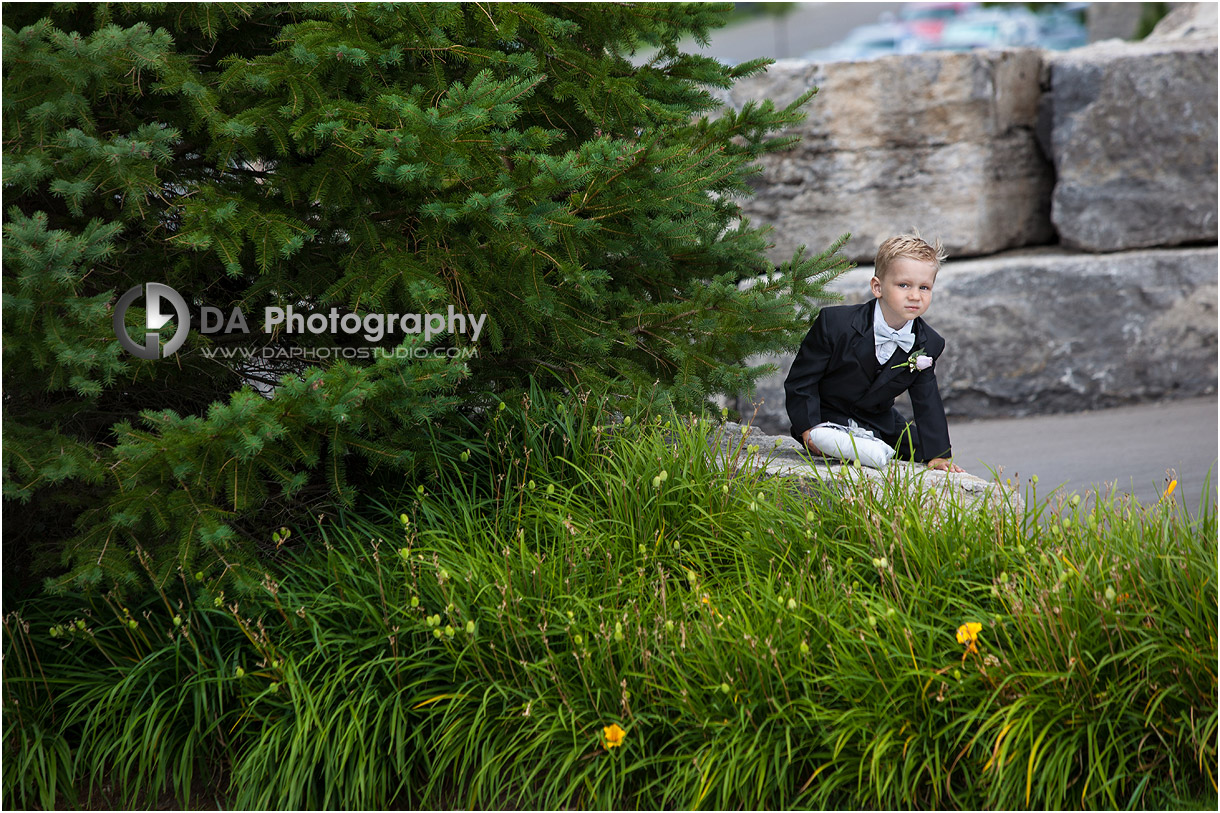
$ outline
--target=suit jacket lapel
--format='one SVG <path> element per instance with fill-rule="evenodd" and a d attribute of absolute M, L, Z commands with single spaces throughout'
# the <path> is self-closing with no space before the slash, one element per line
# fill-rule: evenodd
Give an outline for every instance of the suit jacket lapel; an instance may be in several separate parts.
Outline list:
<path fill-rule="evenodd" d="M 872 371 L 877 368 L 875 345 L 873 334 L 873 313 L 875 300 L 871 300 L 860 307 L 852 321 L 852 327 L 856 333 L 851 349 L 866 376 L 872 378 Z"/>

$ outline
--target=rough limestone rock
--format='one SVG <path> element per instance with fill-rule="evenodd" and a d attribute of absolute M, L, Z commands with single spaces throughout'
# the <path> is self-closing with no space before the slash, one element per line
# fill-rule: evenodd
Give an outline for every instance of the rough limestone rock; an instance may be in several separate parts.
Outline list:
<path fill-rule="evenodd" d="M 928 506 L 955 505 L 967 510 L 983 509 L 994 510 L 1010 507 L 1020 514 L 1024 509 L 1023 497 L 1013 486 L 965 473 L 950 473 L 928 469 L 923 465 L 893 461 L 881 470 L 810 457 L 799 443 L 786 434 L 781 436 L 767 434 L 757 427 L 725 422 L 712 437 L 719 445 L 721 457 L 737 465 L 751 465 L 764 469 L 768 475 L 816 480 L 842 491 L 862 487 L 875 489 L 900 488 Z M 752 455 L 747 451 L 751 446 L 758 447 Z"/>
<path fill-rule="evenodd" d="M 951 418 L 1007 417 L 1052 412 L 1069 412 L 1217 392 L 1217 251 L 1216 247 L 1143 250 L 1106 255 L 1037 248 L 991 258 L 950 261 L 941 269 L 927 320 L 948 341 L 946 350 L 935 372 L 947 411 Z M 779 371 L 760 380 L 753 400 L 743 397 L 730 404 L 766 431 L 788 433 L 783 384 L 796 349 L 784 357 L 753 357 L 752 364 L 774 363 Z M 851 303 L 867 299 L 872 266 L 862 266 L 837 279 L 830 287 Z M 910 407 L 899 402 L 909 417 Z"/>
<path fill-rule="evenodd" d="M 870 261 L 884 238 L 914 227 L 941 236 L 950 252 L 958 256 L 989 254 L 1011 247 L 1054 242 L 1048 207 L 1053 181 L 1052 168 L 1034 136 L 1040 92 L 1041 54 L 1032 49 L 963 53 L 936 53 L 889 57 L 864 62 L 820 64 L 797 61 L 779 62 L 763 75 L 740 80 L 722 99 L 737 110 L 747 102 L 769 98 L 783 106 L 816 85 L 820 91 L 806 107 L 808 118 L 790 131 L 803 139 L 790 150 L 762 158 L 756 196 L 744 202 L 744 214 L 753 221 L 775 225 L 773 261 L 786 260 L 801 243 L 819 252 L 845 232 L 853 234 L 843 253 L 857 260 Z"/>
<path fill-rule="evenodd" d="M 1179 3 L 1156 26 L 1144 42 L 1152 42 L 1191 39 L 1216 41 L 1218 31 L 1218 7 L 1216 3 Z"/>
<path fill-rule="evenodd" d="M 1064 245 L 1094 252 L 1217 241 L 1217 49 L 1214 27 L 1210 36 L 1197 36 L 1202 27 L 1180 23 L 1141 43 L 1106 41 L 1080 49 L 1047 55 L 1050 91 L 1042 106 L 1050 118 L 1051 148 L 1057 180 L 1052 197 L 1052 220 Z"/>

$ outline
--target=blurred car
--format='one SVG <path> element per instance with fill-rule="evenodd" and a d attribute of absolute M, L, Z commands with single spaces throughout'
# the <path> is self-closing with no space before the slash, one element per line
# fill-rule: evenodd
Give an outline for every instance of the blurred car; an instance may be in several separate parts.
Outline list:
<path fill-rule="evenodd" d="M 908 26 L 895 22 L 883 22 L 858 27 L 849 32 L 843 40 L 826 48 L 816 49 L 805 54 L 804 59 L 817 62 L 858 61 L 886 55 L 905 53 L 913 53 L 921 50 L 919 43 L 911 34 Z"/>
<path fill-rule="evenodd" d="M 899 12 L 899 19 L 906 25 L 913 36 L 926 43 L 933 44 L 939 42 L 945 26 L 949 21 L 961 15 L 972 11 L 979 7 L 979 2 L 916 2 L 905 4 Z"/>
<path fill-rule="evenodd" d="M 984 8 L 955 18 L 946 23 L 935 49 L 942 50 L 964 51 L 978 49 L 1014 47 L 1039 47 L 1039 22 L 1037 16 L 1023 7 L 1009 6 L 1002 8 Z"/>
<path fill-rule="evenodd" d="M 1078 3 L 1052 4 L 1049 9 L 1038 14 L 1039 32 L 1038 40 L 1040 47 L 1055 50 L 1063 50 L 1088 45 L 1088 32 L 1083 20 L 1083 11 L 1080 7 L 1088 4 Z"/>

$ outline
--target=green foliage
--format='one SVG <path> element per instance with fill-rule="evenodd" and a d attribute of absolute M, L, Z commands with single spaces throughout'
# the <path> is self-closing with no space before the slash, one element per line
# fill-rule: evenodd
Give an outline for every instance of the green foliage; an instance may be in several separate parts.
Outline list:
<path fill-rule="evenodd" d="M 107 597 L 41 598 L 5 620 L 5 764 L 31 768 L 4 772 L 4 803 L 19 807 L 96 790 L 106 777 L 117 776 L 124 806 L 170 792 L 183 803 L 197 777 L 228 776 L 217 803 L 233 808 L 960 808 L 964 809 L 1165 808 L 1196 799 L 1214 807 L 1216 744 L 1216 525 L 1214 504 L 1192 518 L 1169 497 L 1147 508 L 1121 497 L 1028 496 L 1024 514 L 1002 505 L 995 514 L 913 496 L 898 478 L 871 490 L 769 479 L 757 473 L 758 451 L 731 437 L 724 452 L 708 454 L 708 421 L 628 415 L 608 425 L 597 398 L 555 400 L 539 390 L 492 413 L 484 442 L 456 435 L 435 441 L 436 477 L 392 496 L 384 513 L 346 516 L 295 532 L 317 540 L 240 598 L 225 593 L 215 570 L 181 578 L 136 606 Z M 617 725 L 626 732 L 621 745 L 607 749 L 604 728 Z M 973 648 L 957 631 L 978 623 Z"/>
<path fill-rule="evenodd" d="M 1171 10 L 1171 4 L 1167 2 L 1142 2 L 1140 16 L 1133 39 L 1138 40 L 1144 39 L 1154 30 L 1156 26 Z"/>
<path fill-rule="evenodd" d="M 368 482 L 409 475 L 419 461 L 421 430 L 524 389 L 539 368 L 554 371 L 556 387 L 604 386 L 624 396 L 655 385 L 658 399 L 690 408 L 714 392 L 745 391 L 760 371 L 743 363 L 752 353 L 791 348 L 807 324 L 806 304 L 845 264 L 830 251 L 773 267 L 765 258 L 766 234 L 738 219 L 757 157 L 792 141 L 774 134 L 798 119 L 813 90 L 782 110 L 769 103 L 722 111 L 711 92 L 765 68 L 764 60 L 733 67 L 677 51 L 683 36 L 705 39 L 727 8 L 700 4 L 61 4 L 6 7 L 4 34 L 4 496 L 15 520 L 5 524 L 9 575 L 25 582 L 31 570 L 67 566 L 59 585 L 131 583 L 137 544 L 147 552 L 159 577 L 213 565 L 235 574 L 272 528 L 332 505 L 351 505 Z M 401 350 L 475 350 L 474 356 L 372 360 L 244 359 L 234 351 L 300 351 L 329 346 L 327 337 L 259 331 L 264 308 L 290 306 L 303 313 L 473 313 L 489 317 L 476 348 L 462 335 L 399 345 Z M 242 309 L 254 333 L 191 336 L 174 358 L 142 362 L 119 349 L 110 324 L 115 297 L 147 281 L 169 284 L 197 308 Z M 741 293 L 738 281 L 765 274 L 768 282 Z M 643 47 L 658 49 L 645 65 L 628 59 Z"/>

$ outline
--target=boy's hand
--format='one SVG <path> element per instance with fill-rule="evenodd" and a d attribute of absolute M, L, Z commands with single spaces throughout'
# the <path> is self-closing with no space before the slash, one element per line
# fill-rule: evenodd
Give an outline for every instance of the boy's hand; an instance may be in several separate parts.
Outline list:
<path fill-rule="evenodd" d="M 810 439 L 812 428 L 806 430 L 802 434 L 802 441 L 805 448 L 815 457 L 826 457 L 826 455 L 811 444 Z"/>
<path fill-rule="evenodd" d="M 963 469 L 955 464 L 950 459 L 942 458 L 934 458 L 927 462 L 927 468 L 956 473 L 964 473 Z"/>

